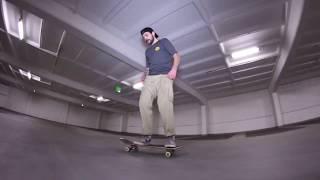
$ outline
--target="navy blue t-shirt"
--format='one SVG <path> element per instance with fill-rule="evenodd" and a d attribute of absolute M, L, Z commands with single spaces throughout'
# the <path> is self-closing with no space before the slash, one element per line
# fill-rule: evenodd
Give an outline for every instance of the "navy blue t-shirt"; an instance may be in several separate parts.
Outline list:
<path fill-rule="evenodd" d="M 146 65 L 148 69 L 149 67 L 149 75 L 153 75 L 166 74 L 171 70 L 173 63 L 173 55 L 178 52 L 177 51 L 169 40 L 165 38 L 163 38 L 153 45 L 147 48 L 145 53 L 146 57 Z"/>

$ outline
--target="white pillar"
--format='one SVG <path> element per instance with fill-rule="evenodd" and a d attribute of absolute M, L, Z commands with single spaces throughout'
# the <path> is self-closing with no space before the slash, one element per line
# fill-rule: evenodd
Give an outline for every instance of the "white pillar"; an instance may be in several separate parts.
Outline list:
<path fill-rule="evenodd" d="M 70 104 L 71 103 L 67 102 L 67 109 L 64 123 L 67 124 L 68 124 L 69 114 L 70 108 Z"/>
<path fill-rule="evenodd" d="M 208 116 L 209 112 L 208 114 L 209 109 L 207 105 L 201 105 L 201 135 L 207 135 L 208 133 L 207 125 L 208 123 Z"/>
<path fill-rule="evenodd" d="M 98 116 L 98 122 L 96 126 L 97 129 L 101 129 L 101 125 L 103 113 L 102 111 L 98 111 L 99 115 Z"/>
<path fill-rule="evenodd" d="M 283 125 L 284 124 L 283 121 L 282 113 L 281 108 L 279 97 L 277 92 L 273 92 L 271 93 L 272 99 L 272 101 L 274 113 L 276 121 L 276 125 L 279 127 Z"/>
<path fill-rule="evenodd" d="M 123 113 L 121 116 L 120 131 L 121 132 L 127 132 L 128 120 L 128 113 Z"/>

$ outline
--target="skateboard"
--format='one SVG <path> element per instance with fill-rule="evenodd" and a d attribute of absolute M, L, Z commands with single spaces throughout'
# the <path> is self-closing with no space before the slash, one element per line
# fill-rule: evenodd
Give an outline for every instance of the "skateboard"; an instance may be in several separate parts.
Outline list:
<path fill-rule="evenodd" d="M 125 146 L 125 151 L 130 152 L 139 151 L 139 147 L 152 148 L 164 150 L 165 154 L 166 157 L 169 158 L 173 156 L 176 150 L 180 149 L 181 147 L 182 146 L 171 147 L 167 147 L 163 144 L 153 144 L 143 145 L 137 142 L 129 140 L 125 138 L 120 138 L 120 142 L 124 144 Z"/>

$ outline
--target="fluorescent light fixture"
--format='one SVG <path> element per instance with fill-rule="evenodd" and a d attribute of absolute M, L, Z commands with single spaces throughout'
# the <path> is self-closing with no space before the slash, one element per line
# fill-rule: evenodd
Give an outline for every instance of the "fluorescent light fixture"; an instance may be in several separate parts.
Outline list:
<path fill-rule="evenodd" d="M 40 28 L 39 35 L 38 40 L 39 38 L 39 42 L 37 44 L 38 46 L 36 47 L 40 48 L 41 40 L 42 31 L 43 25 L 43 19 L 41 19 Z"/>
<path fill-rule="evenodd" d="M 102 96 L 98 96 L 97 99 L 98 102 L 107 102 L 111 100 L 107 99 L 106 99 Z"/>
<path fill-rule="evenodd" d="M 31 74 L 31 77 L 33 80 L 41 82 L 41 78 L 38 76 Z"/>
<path fill-rule="evenodd" d="M 143 83 L 144 82 L 139 82 L 133 85 L 134 90 L 135 89 L 138 90 L 142 90 L 143 86 L 144 86 Z"/>
<path fill-rule="evenodd" d="M 267 53 L 261 53 L 258 55 L 247 58 L 245 58 L 238 60 L 233 60 L 233 59 L 228 57 L 227 59 L 227 63 L 229 67 L 232 67 L 253 62 L 265 59 L 279 56 L 280 50 L 280 48 L 277 48 L 277 50 L 273 52 Z"/>
<path fill-rule="evenodd" d="M 252 47 L 245 49 L 233 52 L 231 55 L 233 59 L 238 59 L 252 55 L 259 53 L 260 51 L 259 47 L 255 46 L 253 47 Z"/>
<path fill-rule="evenodd" d="M 32 72 L 27 72 L 21 69 L 19 69 L 19 73 L 23 76 L 27 77 L 30 81 L 31 79 L 39 82 L 50 86 L 51 84 L 51 82 L 43 81 L 42 82 L 41 77 L 38 76 L 31 73 Z"/>
<path fill-rule="evenodd" d="M 31 79 L 34 75 L 29 72 L 24 71 L 20 69 L 19 70 L 20 74 L 27 77 L 30 81 Z M 37 80 L 37 77 L 34 78 L 36 78 Z M 40 78 L 39 76 L 38 79 L 39 77 Z"/>
<path fill-rule="evenodd" d="M 19 36 L 20 40 L 24 39 L 24 33 L 23 20 L 21 17 L 20 20 L 18 22 L 18 28 Z"/>
<path fill-rule="evenodd" d="M 109 99 L 105 99 L 104 97 L 103 102 L 109 102 L 110 100 Z"/>
<path fill-rule="evenodd" d="M 221 49 L 221 50 L 224 54 L 226 51 L 223 43 L 219 43 L 219 45 Z"/>
<path fill-rule="evenodd" d="M 34 88 L 33 92 L 35 93 L 36 91 Z"/>
<path fill-rule="evenodd" d="M 20 69 L 19 68 L 19 73 L 24 76 L 27 76 L 27 72 Z"/>
<path fill-rule="evenodd" d="M 103 96 L 99 96 L 91 95 L 88 97 L 95 99 L 99 102 L 107 102 L 111 100 L 104 98 Z"/>
<path fill-rule="evenodd" d="M 27 72 L 27 77 L 30 81 L 32 77 L 32 74 L 29 72 Z"/>
<path fill-rule="evenodd" d="M 98 96 L 97 99 L 99 101 L 103 101 L 103 97 L 102 96 Z"/>
<path fill-rule="evenodd" d="M 130 83 L 125 81 L 121 81 L 122 84 L 129 86 L 131 86 L 131 84 Z"/>
<path fill-rule="evenodd" d="M 8 16 L 8 14 L 7 10 L 8 12 L 6 0 L 2 0 L 2 7 L 3 13 L 5 24 L 7 31 L 11 31 L 9 30 L 10 28 L 10 24 Z"/>

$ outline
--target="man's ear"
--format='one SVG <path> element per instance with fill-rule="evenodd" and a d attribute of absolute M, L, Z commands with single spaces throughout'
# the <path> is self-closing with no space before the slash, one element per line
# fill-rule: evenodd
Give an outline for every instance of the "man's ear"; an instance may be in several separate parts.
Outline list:
<path fill-rule="evenodd" d="M 155 32 L 152 32 L 153 37 L 155 38 L 156 37 Z"/>

